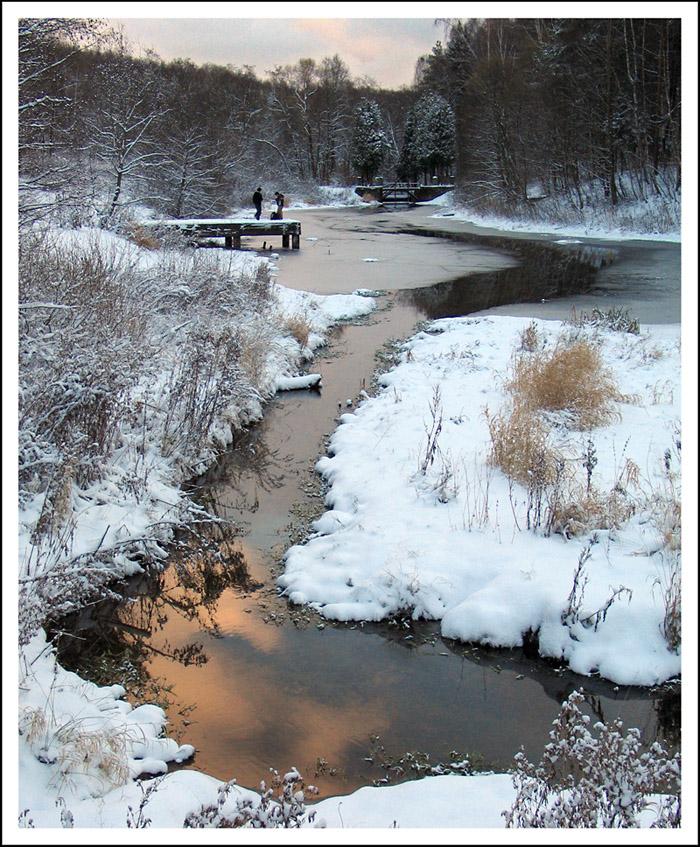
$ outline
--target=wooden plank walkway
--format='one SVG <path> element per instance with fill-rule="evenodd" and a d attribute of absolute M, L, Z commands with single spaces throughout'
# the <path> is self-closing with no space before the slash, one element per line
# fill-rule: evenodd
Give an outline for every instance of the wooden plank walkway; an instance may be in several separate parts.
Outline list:
<path fill-rule="evenodd" d="M 158 222 L 155 226 L 166 226 L 176 228 L 195 239 L 218 238 L 223 238 L 225 249 L 241 249 L 241 236 L 282 236 L 282 248 L 289 248 L 291 239 L 291 247 L 298 250 L 300 246 L 301 222 L 296 220 L 213 219 L 173 219 Z"/>

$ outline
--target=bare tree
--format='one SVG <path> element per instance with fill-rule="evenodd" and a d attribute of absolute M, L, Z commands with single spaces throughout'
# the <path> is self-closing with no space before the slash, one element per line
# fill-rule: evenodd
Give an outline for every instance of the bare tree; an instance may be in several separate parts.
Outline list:
<path fill-rule="evenodd" d="M 98 66 L 94 86 L 94 98 L 89 112 L 85 118 L 91 153 L 99 164 L 106 183 L 106 195 L 101 214 L 101 225 L 106 225 L 123 200 L 122 195 L 126 182 L 130 184 L 130 192 L 127 202 L 136 202 L 148 194 L 145 188 L 150 171 L 159 163 L 162 155 L 155 142 L 155 125 L 166 116 L 167 110 L 158 91 L 158 78 L 151 63 L 135 63 L 121 51 L 110 55 Z"/>
<path fill-rule="evenodd" d="M 63 190 L 77 170 L 75 157 L 71 155 L 74 123 L 74 96 L 70 95 L 68 70 L 75 57 L 86 48 L 99 42 L 105 36 L 102 21 L 91 19 L 59 18 L 23 18 L 18 21 L 18 111 L 19 202 L 20 223 L 29 223 L 51 212 L 56 206 L 55 192 Z"/>

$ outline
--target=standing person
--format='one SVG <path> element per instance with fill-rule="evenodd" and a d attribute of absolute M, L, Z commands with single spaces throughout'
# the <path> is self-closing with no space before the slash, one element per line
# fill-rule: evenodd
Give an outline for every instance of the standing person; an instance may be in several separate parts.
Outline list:
<path fill-rule="evenodd" d="M 281 192 L 277 192 L 275 196 L 277 205 L 277 219 L 281 220 L 283 218 L 284 196 Z"/>
<path fill-rule="evenodd" d="M 262 209 L 263 196 L 261 191 L 261 187 L 258 187 L 253 195 L 253 203 L 256 209 L 255 216 L 255 220 L 260 220 Z"/>

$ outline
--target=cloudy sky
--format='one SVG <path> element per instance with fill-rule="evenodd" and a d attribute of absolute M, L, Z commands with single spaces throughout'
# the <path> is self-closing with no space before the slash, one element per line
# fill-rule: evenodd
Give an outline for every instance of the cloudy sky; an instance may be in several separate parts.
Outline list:
<path fill-rule="evenodd" d="M 134 47 L 152 48 L 162 59 L 189 58 L 198 65 L 207 62 L 236 66 L 251 65 L 260 78 L 277 65 L 295 64 L 300 58 L 322 59 L 337 53 L 349 68 L 353 77 L 371 77 L 380 87 L 395 88 L 412 84 L 416 60 L 431 50 L 436 41 L 444 39 L 444 26 L 436 23 L 436 17 L 345 17 L 341 18 L 305 17 L 285 18 L 284 14 L 301 13 L 306 9 L 317 13 L 330 12 L 341 7 L 348 14 L 361 9 L 371 8 L 373 4 L 250 4 L 228 3 L 187 5 L 187 11 L 197 11 L 197 17 L 157 17 L 158 13 L 177 11 L 180 4 L 143 4 L 133 4 L 133 13 L 154 17 L 110 17 L 110 22 L 122 25 L 125 34 Z M 252 17 L 225 17 L 225 11 L 250 10 Z M 375 7 L 387 6 L 393 15 L 414 4 L 399 5 L 391 3 Z M 424 14 L 440 4 L 419 4 Z M 260 17 L 274 8 L 279 17 Z"/>

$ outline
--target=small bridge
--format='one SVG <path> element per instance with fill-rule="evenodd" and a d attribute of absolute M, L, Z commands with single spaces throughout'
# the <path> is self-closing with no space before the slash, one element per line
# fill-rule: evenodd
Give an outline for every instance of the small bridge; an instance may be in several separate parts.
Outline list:
<path fill-rule="evenodd" d="M 241 236 L 282 236 L 282 248 L 289 248 L 291 239 L 291 248 L 299 250 L 300 246 L 301 222 L 296 220 L 257 220 L 243 219 L 239 220 L 229 219 L 174 219 L 157 222 L 153 226 L 164 226 L 178 229 L 190 237 L 200 246 L 222 246 L 226 249 L 241 249 Z M 224 239 L 224 245 L 205 245 L 200 242 L 213 238 Z"/>
<path fill-rule="evenodd" d="M 398 182 L 386 183 L 380 183 L 369 186 L 356 186 L 355 191 L 363 200 L 379 202 L 384 205 L 414 205 L 420 202 L 428 202 L 445 193 L 454 189 L 456 185 L 450 184 L 434 184 L 428 185 L 416 183 Z"/>

